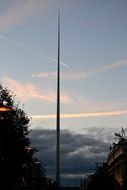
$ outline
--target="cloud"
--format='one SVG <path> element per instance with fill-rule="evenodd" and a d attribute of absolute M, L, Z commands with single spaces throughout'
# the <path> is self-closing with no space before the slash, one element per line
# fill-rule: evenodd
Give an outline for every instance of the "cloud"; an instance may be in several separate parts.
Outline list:
<path fill-rule="evenodd" d="M 42 7 L 48 2 L 50 1 L 48 0 L 23 0 L 21 1 L 16 1 L 10 5 L 11 6 L 7 9 L 9 10 L 4 11 L 2 15 L 0 17 L 0 30 L 2 31 L 7 29 L 11 27 L 20 23 L 21 21 L 26 20 L 26 18 L 30 16 L 33 13 Z"/>
<path fill-rule="evenodd" d="M 33 73 L 32 76 L 34 78 L 46 78 L 44 79 L 50 78 L 55 79 L 57 74 L 56 72 L 49 72 L 51 73 L 45 72 L 41 72 L 43 73 Z"/>
<path fill-rule="evenodd" d="M 80 177 L 85 173 L 91 173 L 90 169 L 95 169 L 95 162 L 102 162 L 106 160 L 108 155 L 109 147 L 110 140 L 105 141 L 103 137 L 107 137 L 107 139 L 111 139 L 111 137 L 113 129 L 110 128 L 101 130 L 102 129 L 95 127 L 91 127 L 93 128 L 86 128 L 85 134 L 80 134 L 80 132 L 76 134 L 71 131 L 65 130 L 61 130 L 61 170 L 62 184 L 66 185 L 70 185 L 74 184 L 78 186 Z M 39 151 L 36 155 L 45 165 L 46 163 L 46 168 L 49 176 L 55 177 L 55 162 L 56 156 L 55 158 L 56 152 L 56 131 L 54 130 L 45 130 L 41 129 L 43 130 L 33 130 L 30 135 L 30 137 L 32 141 L 33 146 L 35 146 Z M 73 184 L 68 184 L 71 183 Z"/>
<path fill-rule="evenodd" d="M 22 83 L 18 81 L 6 76 L 1 79 L 2 80 L 4 84 L 6 84 L 9 89 L 13 91 L 20 100 L 24 101 L 28 101 L 33 99 L 37 100 L 41 100 L 54 103 L 56 102 L 56 92 L 47 90 L 41 89 L 38 87 L 37 87 L 31 83 Z M 66 95 L 62 94 L 64 95 L 61 95 L 61 102 L 65 104 L 71 102 L 71 98 L 65 94 Z"/>
<path fill-rule="evenodd" d="M 61 73 L 61 79 L 66 80 L 82 80 L 93 77 L 94 76 L 106 71 L 112 70 L 118 68 L 123 67 L 127 65 L 127 60 L 125 60 L 115 63 L 107 65 L 106 65 L 102 67 L 97 68 L 97 69 L 86 72 L 77 72 L 73 73 L 75 72 L 71 73 L 72 72 Z M 50 72 L 52 73 L 44 72 L 40 73 L 42 72 L 38 73 L 34 73 L 33 72 L 32 77 L 37 78 L 49 78 L 53 79 L 56 78 L 56 72 Z"/>
<path fill-rule="evenodd" d="M 92 71 L 87 73 L 86 77 L 92 76 L 106 71 L 115 69 L 121 67 L 126 66 L 127 64 L 127 60 L 122 60 L 122 61 L 107 65 L 104 66 L 96 69 Z"/>
<path fill-rule="evenodd" d="M 127 65 L 127 60 L 124 60 L 111 64 L 106 65 L 102 67 L 100 67 L 92 71 L 88 72 L 85 73 L 84 77 L 87 78 L 91 77 L 100 73 L 111 70 L 121 67 L 123 67 Z M 83 78 L 83 75 L 82 76 Z"/>
<path fill-rule="evenodd" d="M 127 114 L 127 110 L 119 110 L 117 111 L 113 111 L 97 112 L 82 113 L 78 113 L 70 114 L 72 113 L 68 114 L 61 114 L 61 118 L 67 119 L 72 118 L 77 118 L 92 117 L 105 117 L 116 116 L 125 115 Z M 30 116 L 34 119 L 51 119 L 56 117 L 56 115 L 32 115 Z"/>

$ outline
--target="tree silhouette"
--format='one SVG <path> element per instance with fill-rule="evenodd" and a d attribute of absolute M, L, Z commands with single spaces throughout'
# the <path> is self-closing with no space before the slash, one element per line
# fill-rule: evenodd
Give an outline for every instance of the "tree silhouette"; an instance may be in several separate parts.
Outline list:
<path fill-rule="evenodd" d="M 30 139 L 28 138 L 29 130 L 28 131 L 29 123 L 29 118 L 22 108 L 20 109 L 18 104 L 15 104 L 15 98 L 11 92 L 6 88 L 4 88 L 1 84 L 0 86 L 0 189 L 2 190 L 6 189 L 7 190 L 15 190 L 13 189 L 19 190 L 23 189 L 36 190 L 45 189 L 46 189 L 46 180 L 47 180 L 42 168 L 41 164 L 35 157 L 34 159 L 34 154 L 37 150 L 33 148 L 30 143 Z"/>

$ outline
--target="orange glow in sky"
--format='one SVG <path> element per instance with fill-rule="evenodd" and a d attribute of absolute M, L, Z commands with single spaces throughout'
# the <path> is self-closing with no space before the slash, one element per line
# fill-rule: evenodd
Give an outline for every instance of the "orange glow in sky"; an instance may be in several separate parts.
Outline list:
<path fill-rule="evenodd" d="M 76 118 L 91 117 L 96 117 L 111 116 L 116 116 L 123 115 L 127 114 L 127 110 L 118 110 L 120 111 L 115 111 L 103 112 L 99 112 L 83 113 L 67 114 L 61 114 L 61 118 Z M 56 118 L 56 115 L 32 115 L 31 117 L 34 119 L 41 119 L 39 118 L 45 119 L 49 119 Z"/>

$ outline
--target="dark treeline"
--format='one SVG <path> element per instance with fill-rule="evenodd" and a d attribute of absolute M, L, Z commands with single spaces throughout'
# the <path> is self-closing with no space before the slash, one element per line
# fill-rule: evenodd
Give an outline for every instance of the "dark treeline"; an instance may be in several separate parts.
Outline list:
<path fill-rule="evenodd" d="M 6 88 L 0 85 L 0 189 L 3 190 L 44 190 L 57 189 L 57 186 L 55 182 L 49 179 L 46 175 L 45 169 L 39 160 L 34 155 L 37 150 L 32 146 L 29 137 L 28 139 L 29 129 L 29 118 L 23 109 L 19 108 L 19 104 L 15 104 L 15 100 L 13 94 Z"/>

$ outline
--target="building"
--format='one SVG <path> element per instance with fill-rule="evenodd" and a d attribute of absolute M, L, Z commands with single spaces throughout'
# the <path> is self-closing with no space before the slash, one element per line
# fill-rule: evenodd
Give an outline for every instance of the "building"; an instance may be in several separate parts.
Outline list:
<path fill-rule="evenodd" d="M 86 190 L 96 190 L 94 189 L 103 190 L 127 190 L 127 140 L 125 137 L 125 133 L 123 129 L 122 130 L 121 134 L 119 133 L 115 133 L 115 136 L 118 137 L 118 141 L 117 143 L 113 143 L 113 145 L 110 149 L 110 151 L 108 155 L 107 161 L 101 165 L 95 165 L 97 166 L 95 171 L 94 174 L 88 176 L 87 180 L 85 184 L 86 185 L 81 185 L 84 187 L 81 189 Z"/>
<path fill-rule="evenodd" d="M 127 185 L 127 139 L 126 139 L 122 136 L 119 135 L 119 142 L 115 144 L 115 143 L 108 156 L 107 163 L 108 170 L 108 174 L 110 178 L 112 181 L 113 187 L 114 185 L 114 190 L 122 190 L 126 189 Z M 118 137 L 118 134 L 117 135 Z"/>

